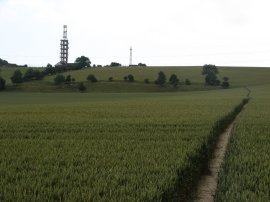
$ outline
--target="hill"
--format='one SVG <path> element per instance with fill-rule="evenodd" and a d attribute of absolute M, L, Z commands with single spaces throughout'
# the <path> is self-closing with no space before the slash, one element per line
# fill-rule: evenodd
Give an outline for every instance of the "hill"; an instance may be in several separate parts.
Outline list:
<path fill-rule="evenodd" d="M 43 79 L 44 80 L 27 82 L 16 86 L 12 86 L 9 78 L 10 78 L 15 68 L 2 68 L 1 76 L 7 79 L 8 86 L 7 91 L 36 92 L 77 92 L 77 82 L 84 82 L 87 88 L 87 92 L 153 92 L 194 91 L 203 90 L 220 89 L 220 87 L 210 87 L 204 85 L 204 78 L 201 74 L 202 67 L 127 67 L 113 68 L 105 67 L 103 68 L 86 68 L 81 70 L 71 71 L 63 73 L 64 76 L 71 75 L 76 81 L 76 83 L 72 85 L 63 85 L 57 86 L 53 83 L 55 75 L 48 76 Z M 218 76 L 221 81 L 224 76 L 229 77 L 232 88 L 238 88 L 236 87 L 270 84 L 270 68 L 246 67 L 219 67 L 219 72 Z M 154 84 L 158 74 L 161 70 L 165 73 L 168 81 L 171 74 L 176 74 L 182 83 L 183 84 L 185 79 L 189 79 L 193 85 L 188 86 L 186 85 L 181 85 L 176 89 L 168 85 L 162 88 Z M 90 74 L 95 75 L 99 82 L 93 84 L 93 83 L 86 81 L 86 77 Z M 124 77 L 130 74 L 134 75 L 135 81 L 134 83 L 124 82 Z M 150 83 L 145 85 L 144 79 L 149 79 Z M 109 76 L 113 78 L 113 82 L 108 81 Z M 21 68 L 22 72 L 26 70 L 26 68 Z"/>

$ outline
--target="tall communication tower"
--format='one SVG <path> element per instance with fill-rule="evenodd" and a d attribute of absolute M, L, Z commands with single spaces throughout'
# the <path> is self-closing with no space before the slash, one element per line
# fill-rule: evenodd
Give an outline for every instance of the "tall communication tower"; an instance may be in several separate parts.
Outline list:
<path fill-rule="evenodd" d="M 68 62 L 68 55 L 69 43 L 67 37 L 67 25 L 64 25 L 63 28 L 63 39 L 61 39 L 60 48 L 61 52 L 60 50 L 60 62 L 63 64 L 67 64 Z"/>
<path fill-rule="evenodd" d="M 130 48 L 130 64 L 129 64 L 131 67 L 132 63 L 132 52 L 133 50 L 131 46 Z"/>

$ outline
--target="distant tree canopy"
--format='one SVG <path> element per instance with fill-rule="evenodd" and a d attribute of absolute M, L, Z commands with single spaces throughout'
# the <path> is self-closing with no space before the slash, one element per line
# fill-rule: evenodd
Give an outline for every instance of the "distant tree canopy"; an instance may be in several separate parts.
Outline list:
<path fill-rule="evenodd" d="M 0 67 L 3 66 L 10 64 L 7 62 L 7 61 L 0 58 Z"/>
<path fill-rule="evenodd" d="M 144 67 L 148 66 L 146 64 L 142 63 L 138 63 L 138 66 Z"/>
<path fill-rule="evenodd" d="M 1 76 L 0 78 L 0 91 L 4 90 L 5 88 L 6 82 Z"/>
<path fill-rule="evenodd" d="M 119 63 L 115 62 L 111 62 L 110 66 L 113 67 L 120 67 L 123 66 Z"/>
<path fill-rule="evenodd" d="M 82 92 L 86 91 L 86 87 L 83 82 L 79 82 L 81 83 L 78 83 L 78 88 L 80 92 Z"/>
<path fill-rule="evenodd" d="M 46 67 L 48 68 L 52 68 L 53 67 L 49 62 Z"/>
<path fill-rule="evenodd" d="M 179 82 L 179 80 L 176 74 L 172 74 L 170 77 L 169 81 L 172 86 L 176 88 L 178 86 Z"/>
<path fill-rule="evenodd" d="M 202 75 L 205 75 L 205 82 L 207 85 L 216 86 L 220 85 L 220 81 L 217 78 L 217 74 L 219 73 L 217 67 L 215 65 L 207 64 L 203 66 Z"/>
<path fill-rule="evenodd" d="M 223 77 L 223 81 L 221 85 L 223 88 L 229 88 L 230 86 L 229 82 L 229 78 L 227 77 Z"/>
<path fill-rule="evenodd" d="M 131 74 L 130 73 L 127 77 L 128 81 L 130 82 L 134 82 L 134 80 L 135 80 L 133 75 Z"/>
<path fill-rule="evenodd" d="M 160 71 L 158 74 L 158 77 L 156 81 L 155 80 L 155 84 L 162 86 L 164 86 L 164 85 L 166 82 L 166 74 L 165 76 L 164 72 Z"/>
<path fill-rule="evenodd" d="M 58 85 L 63 84 L 64 83 L 66 79 L 65 79 L 64 75 L 60 74 L 56 75 L 56 77 L 54 79 L 55 84 Z"/>
<path fill-rule="evenodd" d="M 91 62 L 89 58 L 84 56 L 80 56 L 82 57 L 78 57 L 75 61 L 76 64 L 77 62 L 78 66 L 78 67 L 82 68 L 86 67 L 90 67 L 91 66 Z"/>
<path fill-rule="evenodd" d="M 12 82 L 12 83 L 16 84 L 24 82 L 23 81 L 23 76 L 22 72 L 18 69 L 16 70 L 15 70 L 11 78 L 10 78 Z"/>
<path fill-rule="evenodd" d="M 94 83 L 96 83 L 98 81 L 95 76 L 96 75 L 90 74 L 89 74 L 86 79 L 91 82 Z"/>

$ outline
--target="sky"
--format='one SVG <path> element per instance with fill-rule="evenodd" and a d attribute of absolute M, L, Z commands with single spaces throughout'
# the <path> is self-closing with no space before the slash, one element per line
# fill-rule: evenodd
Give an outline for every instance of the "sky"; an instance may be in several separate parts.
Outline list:
<path fill-rule="evenodd" d="M 89 57 L 92 63 L 104 65 L 117 61 L 123 65 L 129 65 L 129 50 L 131 45 L 133 49 L 133 63 L 136 64 L 140 62 L 155 66 L 176 66 L 214 64 L 220 66 L 270 66 L 270 0 L 264 0 L 128 0 L 0 0 L 0 58 L 7 60 L 11 63 L 24 64 L 31 66 L 45 66 L 49 63 L 54 65 L 59 62 L 60 44 L 64 25 L 68 25 L 68 37 L 70 46 L 69 53 L 69 62 L 74 62 L 76 58 L 83 55 Z"/>

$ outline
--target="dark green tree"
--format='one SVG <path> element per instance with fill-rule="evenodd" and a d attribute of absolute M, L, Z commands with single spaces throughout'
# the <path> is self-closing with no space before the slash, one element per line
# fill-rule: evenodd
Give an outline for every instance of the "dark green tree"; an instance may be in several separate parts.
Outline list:
<path fill-rule="evenodd" d="M 54 83 L 57 85 L 63 84 L 65 81 L 65 77 L 61 74 L 60 74 L 56 75 L 56 77 L 54 79 Z"/>
<path fill-rule="evenodd" d="M 134 80 L 135 80 L 133 75 L 129 74 L 127 77 L 128 81 L 130 82 L 134 82 Z"/>
<path fill-rule="evenodd" d="M 78 57 L 75 61 L 75 64 L 76 62 L 79 68 L 90 67 L 91 66 L 91 62 L 89 58 L 84 56 L 80 56 L 82 57 Z"/>
<path fill-rule="evenodd" d="M 93 74 L 89 74 L 87 77 L 87 80 L 93 83 L 97 82 L 98 81 L 94 75 Z"/>
<path fill-rule="evenodd" d="M 128 79 L 128 77 L 126 76 L 124 76 L 124 81 L 127 81 Z"/>
<path fill-rule="evenodd" d="M 145 80 L 144 78 L 144 82 L 145 84 L 149 84 L 150 82 L 148 78 L 146 78 Z"/>
<path fill-rule="evenodd" d="M 66 84 L 70 84 L 72 80 L 71 75 L 67 75 L 65 81 Z"/>
<path fill-rule="evenodd" d="M 32 80 L 35 76 L 35 72 L 34 72 L 33 68 L 28 68 L 24 75 L 23 79 L 24 81 L 28 81 Z"/>
<path fill-rule="evenodd" d="M 159 85 L 160 86 L 164 86 L 164 85 L 166 82 L 166 74 L 165 76 L 164 72 L 160 71 L 158 74 L 158 77 L 156 81 L 155 80 L 155 84 Z"/>
<path fill-rule="evenodd" d="M 119 63 L 115 62 L 111 62 L 110 66 L 113 67 L 120 67 L 123 66 Z"/>
<path fill-rule="evenodd" d="M 0 78 L 0 91 L 4 90 L 5 88 L 6 82 L 1 76 Z"/>
<path fill-rule="evenodd" d="M 176 74 L 172 74 L 170 77 L 169 82 L 172 86 L 176 88 L 178 86 L 179 82 L 179 80 Z"/>
<path fill-rule="evenodd" d="M 229 78 L 227 77 L 223 77 L 223 81 L 221 85 L 223 88 L 229 88 L 230 87 Z"/>
<path fill-rule="evenodd" d="M 78 84 L 78 88 L 80 92 L 82 92 L 86 91 L 86 88 L 83 82 L 79 82 Z"/>
<path fill-rule="evenodd" d="M 191 81 L 189 79 L 185 79 L 185 85 L 191 85 Z"/>
<path fill-rule="evenodd" d="M 7 61 L 0 58 L 0 67 L 3 66 L 10 64 L 7 62 Z"/>
<path fill-rule="evenodd" d="M 110 82 L 114 81 L 113 80 L 113 77 L 109 77 L 108 80 Z"/>
<path fill-rule="evenodd" d="M 202 75 L 205 75 L 205 83 L 208 85 L 213 85 L 211 86 L 220 85 L 220 81 L 217 78 L 218 70 L 216 66 L 214 65 L 207 64 L 203 66 Z"/>
<path fill-rule="evenodd" d="M 23 81 L 23 77 L 22 72 L 18 69 L 16 70 L 15 70 L 11 78 L 10 78 L 12 82 L 12 83 L 16 84 L 24 82 Z"/>
<path fill-rule="evenodd" d="M 53 67 L 49 62 L 46 67 L 48 68 L 52 68 Z"/>

